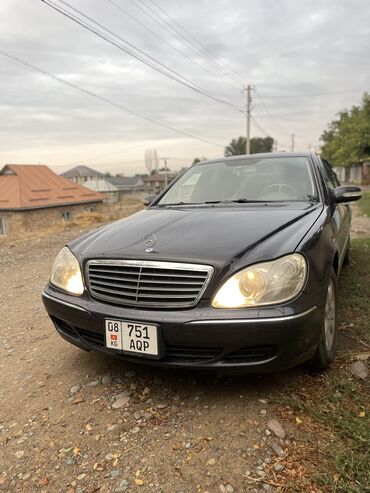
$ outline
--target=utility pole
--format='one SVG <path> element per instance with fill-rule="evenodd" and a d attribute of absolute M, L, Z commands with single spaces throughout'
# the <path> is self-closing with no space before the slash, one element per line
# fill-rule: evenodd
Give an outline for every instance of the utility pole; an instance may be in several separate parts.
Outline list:
<path fill-rule="evenodd" d="M 171 158 L 167 157 L 161 157 L 160 160 L 164 161 L 165 177 L 165 188 L 167 187 L 168 183 L 168 173 L 167 164 L 167 160 Z"/>
<path fill-rule="evenodd" d="M 251 86 L 248 84 L 244 89 L 244 91 L 246 95 L 246 154 L 250 154 L 250 131 L 251 111 L 251 100 L 252 102 L 251 93 Z"/>
<path fill-rule="evenodd" d="M 292 134 L 291 139 L 291 151 L 294 152 L 295 148 L 295 134 Z"/>

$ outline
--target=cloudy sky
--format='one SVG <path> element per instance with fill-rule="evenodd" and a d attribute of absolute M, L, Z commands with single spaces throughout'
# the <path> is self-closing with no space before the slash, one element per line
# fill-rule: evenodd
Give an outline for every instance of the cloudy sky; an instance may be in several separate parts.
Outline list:
<path fill-rule="evenodd" d="M 101 170 L 129 175 L 138 172 L 145 172 L 144 153 L 147 148 L 156 148 L 160 156 L 169 156 L 169 168 L 178 169 L 196 156 L 216 157 L 222 155 L 224 146 L 233 138 L 245 133 L 243 84 L 253 84 L 252 136 L 270 135 L 277 139 L 279 148 L 288 150 L 294 133 L 296 150 L 318 147 L 320 134 L 339 110 L 359 103 L 363 91 L 370 90 L 370 65 L 368 61 L 370 42 L 370 3 L 363 0 L 228 0 L 58 0 L 46 0 L 81 19 L 83 13 L 89 25 L 119 46 L 115 46 L 54 10 L 41 0 L 0 0 L 0 163 L 46 163 L 61 172 L 77 164 L 86 164 Z M 72 87 L 10 60 L 4 53 L 45 71 L 72 85 Z M 128 50 L 157 69 L 153 69 L 122 50 Z M 142 115 L 144 119 L 125 110 Z"/>

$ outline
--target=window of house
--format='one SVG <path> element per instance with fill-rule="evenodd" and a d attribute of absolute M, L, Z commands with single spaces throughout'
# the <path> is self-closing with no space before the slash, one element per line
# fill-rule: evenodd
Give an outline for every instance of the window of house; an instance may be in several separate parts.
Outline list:
<path fill-rule="evenodd" d="M 64 211 L 62 214 L 63 220 L 65 221 L 69 221 L 71 219 L 71 215 L 70 211 Z"/>
<path fill-rule="evenodd" d="M 0 218 L 0 235 L 5 235 L 6 233 L 6 227 L 5 218 L 1 217 Z"/>

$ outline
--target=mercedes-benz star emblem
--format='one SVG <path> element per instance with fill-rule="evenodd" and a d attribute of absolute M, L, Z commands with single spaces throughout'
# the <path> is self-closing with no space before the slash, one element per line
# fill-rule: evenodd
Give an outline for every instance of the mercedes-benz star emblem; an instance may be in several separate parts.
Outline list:
<path fill-rule="evenodd" d="M 153 248 L 157 241 L 157 239 L 155 235 L 153 234 L 149 234 L 149 235 L 145 237 L 146 252 L 148 252 L 148 253 L 153 251 Z"/>

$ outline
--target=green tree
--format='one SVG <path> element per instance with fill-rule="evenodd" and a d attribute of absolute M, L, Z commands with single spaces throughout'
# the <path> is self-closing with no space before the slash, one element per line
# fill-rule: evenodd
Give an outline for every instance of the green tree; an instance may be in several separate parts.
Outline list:
<path fill-rule="evenodd" d="M 339 113 L 337 119 L 328 124 L 327 128 L 319 139 L 323 142 L 321 149 L 322 156 L 338 166 L 349 166 L 360 162 L 370 158 L 370 98 L 369 94 L 365 93 L 360 106 L 354 106 L 349 110 L 344 110 Z"/>
<path fill-rule="evenodd" d="M 192 164 L 196 164 L 203 161 L 207 160 L 208 159 L 204 156 L 200 156 L 202 157 L 195 157 L 193 160 Z"/>
<path fill-rule="evenodd" d="M 251 154 L 268 152 L 272 152 L 274 139 L 271 137 L 264 137 L 266 138 L 258 137 L 252 137 L 250 143 Z M 224 156 L 233 156 L 246 154 L 246 137 L 241 136 L 236 139 L 235 138 L 230 141 L 229 145 L 225 147 Z"/>

